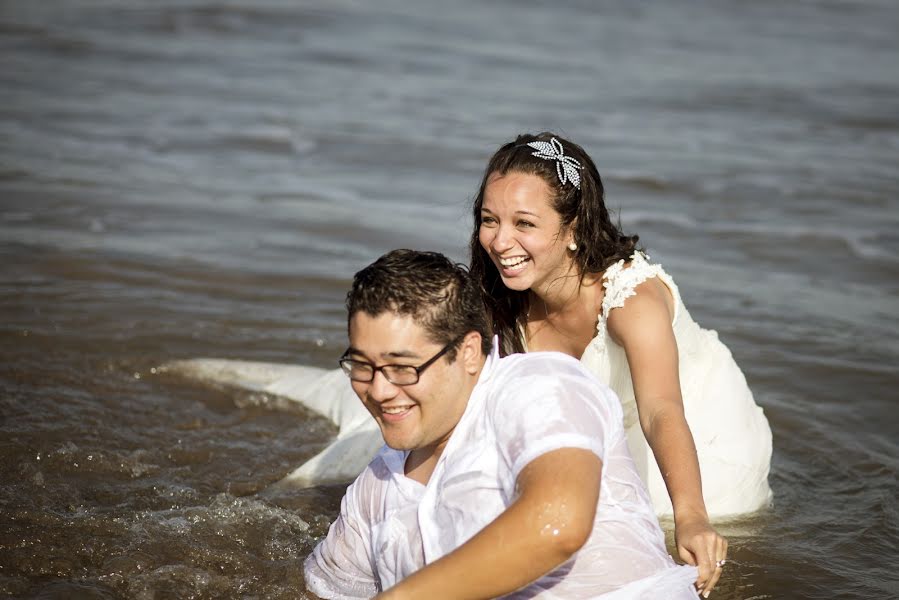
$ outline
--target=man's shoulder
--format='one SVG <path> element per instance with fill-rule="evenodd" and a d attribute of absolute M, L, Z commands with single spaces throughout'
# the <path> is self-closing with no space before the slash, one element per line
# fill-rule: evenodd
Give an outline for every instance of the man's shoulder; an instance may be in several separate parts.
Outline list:
<path fill-rule="evenodd" d="M 492 394 L 494 402 L 513 396 L 531 396 L 535 394 L 544 394 L 551 389 L 556 393 L 563 389 L 566 394 L 573 394 L 590 401 L 620 406 L 616 393 L 577 359 L 564 353 L 551 351 L 541 351 L 508 355 L 498 360 L 494 373 Z"/>
<path fill-rule="evenodd" d="M 360 513 L 366 518 L 370 517 L 370 511 L 376 509 L 384 499 L 398 466 L 401 471 L 406 455 L 401 451 L 394 450 L 384 445 L 349 486 L 343 500 L 353 506 L 353 510 Z"/>
<path fill-rule="evenodd" d="M 577 377 L 584 377 L 590 380 L 594 379 L 592 373 L 577 359 L 561 352 L 551 351 L 538 351 L 534 352 L 512 354 L 499 359 L 497 366 L 497 374 L 502 377 L 518 377 L 524 375 L 539 377 L 545 376 L 554 377 L 565 375 Z"/>

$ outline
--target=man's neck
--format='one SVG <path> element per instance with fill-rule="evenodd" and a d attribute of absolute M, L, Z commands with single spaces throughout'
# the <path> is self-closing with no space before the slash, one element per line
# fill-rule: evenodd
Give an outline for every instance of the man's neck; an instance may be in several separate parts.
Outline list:
<path fill-rule="evenodd" d="M 439 448 L 421 448 L 410 451 L 405 463 L 405 476 L 426 486 L 443 451 L 445 444 L 441 444 Z"/>
<path fill-rule="evenodd" d="M 451 430 L 437 442 L 424 447 L 412 449 L 405 461 L 404 474 L 409 478 L 426 486 L 436 466 L 458 423 L 458 420 Z M 487 357 L 482 357 L 476 371 L 469 374 L 466 379 L 464 392 L 469 402 L 487 361 Z M 460 413 L 459 417 L 460 421 L 462 417 Z M 466 401 L 466 410 L 468 405 Z"/>

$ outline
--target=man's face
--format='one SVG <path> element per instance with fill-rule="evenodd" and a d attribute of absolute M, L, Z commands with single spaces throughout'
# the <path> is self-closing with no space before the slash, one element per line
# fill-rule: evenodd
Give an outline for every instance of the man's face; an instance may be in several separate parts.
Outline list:
<path fill-rule="evenodd" d="M 418 382 L 412 385 L 400 386 L 388 382 L 381 371 L 376 372 L 373 381 L 367 383 L 352 381 L 353 389 L 377 422 L 387 445 L 398 450 L 409 450 L 443 447 L 464 412 L 471 390 L 460 354 L 453 363 L 448 363 L 445 356 L 441 357 L 421 374 Z M 349 326 L 350 358 L 371 363 L 376 367 L 388 364 L 420 366 L 443 348 L 429 340 L 425 330 L 409 317 L 387 312 L 374 316 L 359 311 L 351 318 Z"/>

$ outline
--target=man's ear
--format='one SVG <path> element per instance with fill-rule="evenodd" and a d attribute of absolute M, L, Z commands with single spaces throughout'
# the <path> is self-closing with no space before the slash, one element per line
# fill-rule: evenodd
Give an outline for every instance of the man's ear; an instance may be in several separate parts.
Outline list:
<path fill-rule="evenodd" d="M 481 368 L 484 357 L 481 347 L 482 337 L 477 331 L 470 331 L 463 339 L 460 351 L 464 366 L 467 372 L 472 375 L 477 374 Z"/>

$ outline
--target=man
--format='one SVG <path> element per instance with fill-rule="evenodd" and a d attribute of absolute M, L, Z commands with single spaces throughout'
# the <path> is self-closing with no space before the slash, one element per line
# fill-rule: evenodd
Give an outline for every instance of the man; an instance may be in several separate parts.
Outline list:
<path fill-rule="evenodd" d="M 626 447 L 619 403 L 610 390 L 581 368 L 578 361 L 559 353 L 530 353 L 501 358 L 492 350 L 480 293 L 465 269 L 439 254 L 396 249 L 356 274 L 347 302 L 350 345 L 340 362 L 356 393 L 380 427 L 386 445 L 346 492 L 338 519 L 304 564 L 307 588 L 325 598 L 369 598 L 383 591 L 382 598 L 491 598 L 511 593 L 516 598 L 695 598 L 696 568 L 675 565 L 665 550 L 663 535 Z"/>

